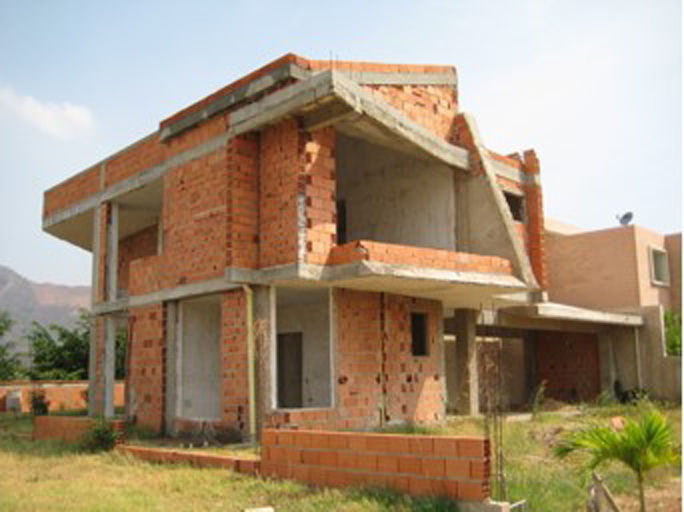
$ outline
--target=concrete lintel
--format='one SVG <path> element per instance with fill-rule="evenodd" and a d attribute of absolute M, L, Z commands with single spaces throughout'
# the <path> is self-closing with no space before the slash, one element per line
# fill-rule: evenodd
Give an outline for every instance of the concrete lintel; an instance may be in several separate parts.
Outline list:
<path fill-rule="evenodd" d="M 160 140 L 165 141 L 177 135 L 214 115 L 258 94 L 263 92 L 277 84 L 291 78 L 299 80 L 305 80 L 311 76 L 310 72 L 292 63 L 287 63 L 270 72 L 240 87 L 221 96 L 201 109 L 190 113 L 160 130 Z"/>
<path fill-rule="evenodd" d="M 540 303 L 527 306 L 507 308 L 503 309 L 508 313 L 536 318 L 542 318 L 583 322 L 611 325 L 632 326 L 640 326 L 644 324 L 643 318 L 639 315 L 609 312 L 576 307 L 563 304 L 551 303 Z"/>
<path fill-rule="evenodd" d="M 107 314 L 125 310 L 131 308 L 154 304 L 166 301 L 182 299 L 197 296 L 233 290 L 241 287 L 239 283 L 230 282 L 223 278 L 217 278 L 209 280 L 190 284 L 182 285 L 172 288 L 165 289 L 143 295 L 132 296 L 128 298 L 99 304 L 93 307 L 93 313 L 97 315 Z"/>
<path fill-rule="evenodd" d="M 454 87 L 457 85 L 457 77 L 455 72 L 440 72 L 436 73 L 418 72 L 360 72 L 340 70 L 334 70 L 337 72 L 360 84 L 369 85 L 446 85 Z"/>
<path fill-rule="evenodd" d="M 333 91 L 333 72 L 328 71 L 319 73 L 308 79 L 273 93 L 260 100 L 230 113 L 230 124 L 229 133 L 234 136 L 257 129 L 264 125 L 275 122 L 289 114 L 293 114 L 303 107 L 314 103 L 330 96 Z"/>
<path fill-rule="evenodd" d="M 379 100 L 341 73 L 333 72 L 335 94 L 346 102 L 358 112 L 365 114 L 396 135 L 400 136 L 408 142 L 418 147 L 429 155 L 458 168 L 466 170 L 470 169 L 469 153 L 466 149 L 450 144 L 431 133 L 426 129 L 411 120 L 402 112 Z"/>
<path fill-rule="evenodd" d="M 508 179 L 522 185 L 532 185 L 541 186 L 541 180 L 539 174 L 532 174 L 526 173 L 512 166 L 506 164 L 490 156 L 485 156 L 490 166 L 496 175 L 496 176 Z"/>
<path fill-rule="evenodd" d="M 199 145 L 195 146 L 172 157 L 160 164 L 149 168 L 136 175 L 116 183 L 82 201 L 55 213 L 43 219 L 43 229 L 49 232 L 49 228 L 96 207 L 99 203 L 112 200 L 119 196 L 140 188 L 151 182 L 160 178 L 169 170 L 210 154 L 225 146 L 231 137 L 228 133 L 223 133 Z"/>

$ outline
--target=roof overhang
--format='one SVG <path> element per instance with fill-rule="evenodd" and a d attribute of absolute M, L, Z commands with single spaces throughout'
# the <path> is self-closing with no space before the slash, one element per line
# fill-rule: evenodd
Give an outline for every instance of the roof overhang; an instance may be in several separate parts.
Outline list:
<path fill-rule="evenodd" d="M 500 310 L 512 315 L 538 319 L 559 320 L 608 325 L 635 327 L 643 326 L 644 322 L 641 315 L 611 312 L 582 308 L 569 305 L 550 302 L 541 302 L 523 306 L 519 306 L 504 308 Z"/>
<path fill-rule="evenodd" d="M 257 130 L 291 116 L 300 117 L 303 129 L 312 130 L 332 125 L 345 134 L 361 138 L 406 152 L 416 153 L 427 159 L 435 159 L 450 166 L 466 170 L 470 169 L 469 155 L 466 149 L 450 144 L 433 134 L 363 88 L 343 73 L 333 70 L 316 73 L 310 78 L 273 93 L 258 101 L 230 113 L 230 133 L 234 136 L 247 132 Z"/>
<path fill-rule="evenodd" d="M 455 271 L 407 265 L 383 263 L 370 261 L 360 261 L 348 264 L 323 266 L 308 264 L 294 264 L 258 270 L 245 269 L 230 267 L 226 269 L 225 277 L 229 282 L 251 284 L 265 284 L 279 286 L 331 286 L 368 291 L 383 292 L 437 300 L 441 302 L 448 308 L 479 308 L 490 301 L 498 294 L 518 292 L 526 289 L 526 285 L 520 280 L 510 275 L 489 273 Z"/>

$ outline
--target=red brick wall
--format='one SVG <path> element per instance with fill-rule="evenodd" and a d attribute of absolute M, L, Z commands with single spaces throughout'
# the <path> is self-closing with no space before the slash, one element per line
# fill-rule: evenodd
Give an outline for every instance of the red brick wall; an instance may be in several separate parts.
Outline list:
<path fill-rule="evenodd" d="M 376 96 L 402 112 L 410 119 L 425 128 L 430 132 L 452 144 L 456 144 L 458 140 L 454 122 L 458 106 L 457 94 L 452 86 L 445 85 L 441 86 L 433 85 L 367 85 L 363 87 L 368 89 Z"/>
<path fill-rule="evenodd" d="M 165 381 L 165 309 L 161 304 L 129 309 L 129 363 L 127 383 L 129 390 L 128 395 L 131 401 L 128 405 L 138 424 L 158 431 L 162 428 L 164 413 Z"/>
<path fill-rule="evenodd" d="M 130 262 L 129 267 L 129 273 L 128 292 L 130 296 L 141 295 L 147 294 L 163 288 L 165 283 L 163 282 L 164 270 L 163 263 L 166 259 L 161 255 L 155 255 L 151 256 L 141 257 Z"/>
<path fill-rule="evenodd" d="M 157 254 L 158 225 L 154 225 L 146 228 L 119 241 L 118 254 L 118 269 L 117 276 L 119 289 L 129 290 L 129 267 L 131 262 L 136 259 Z"/>
<path fill-rule="evenodd" d="M 527 246 L 533 271 L 540 286 L 544 289 L 548 289 L 548 280 L 546 264 L 546 254 L 544 234 L 544 218 L 542 192 L 541 185 L 529 183 L 524 185 L 525 195 L 527 238 Z M 540 167 L 538 158 L 533 150 L 524 151 L 524 163 L 523 170 L 531 178 L 539 178 Z"/>
<path fill-rule="evenodd" d="M 330 250 L 336 243 L 336 182 L 334 153 L 335 149 L 335 131 L 333 127 L 327 127 L 313 132 L 307 137 L 307 141 L 304 147 L 304 158 L 305 162 L 304 173 L 299 179 L 303 184 L 306 206 L 305 212 L 306 220 L 306 262 L 316 264 L 325 264 Z"/>
<path fill-rule="evenodd" d="M 593 400 L 600 392 L 599 358 L 597 336 L 591 333 L 582 333 L 539 331 L 536 343 L 536 360 L 537 382 L 546 381 L 546 395 L 555 399 L 569 402 Z"/>
<path fill-rule="evenodd" d="M 439 333 L 442 320 L 441 306 L 438 302 L 393 295 L 342 289 L 336 289 L 334 295 L 336 327 L 334 380 L 336 391 L 335 408 L 270 413 L 265 420 L 268 426 L 295 425 L 300 428 L 333 429 L 368 429 L 380 426 L 383 421 L 409 421 L 417 423 L 428 423 L 442 419 L 445 411 L 442 396 L 441 364 L 442 356 Z M 411 352 L 410 312 L 427 312 L 430 347 L 429 356 L 413 357 Z M 381 418 L 382 404 L 386 404 L 385 417 Z M 386 397 L 383 401 L 383 388 Z"/>
<path fill-rule="evenodd" d="M 76 175 L 48 190 L 44 193 L 43 216 L 44 218 L 78 202 L 83 200 L 99 191 L 100 187 L 100 180 L 99 178 L 100 166 L 99 164 L 91 168 Z"/>
<path fill-rule="evenodd" d="M 246 299 L 244 291 L 236 290 L 223 294 L 223 304 L 221 342 L 221 400 L 222 422 L 238 430 L 244 434 L 249 433 L 249 396 L 247 346 Z"/>
<path fill-rule="evenodd" d="M 242 268 L 257 268 L 259 263 L 259 135 L 246 135 L 230 140 L 228 150 L 228 170 L 230 183 L 227 189 L 228 227 L 228 235 L 226 261 L 227 265 Z"/>
<path fill-rule="evenodd" d="M 441 495 L 454 499 L 480 501 L 489 498 L 489 443 L 483 438 L 446 437 L 340 432 L 264 430 L 262 440 L 262 475 L 293 479 L 316 485 L 337 487 L 377 485 L 390 487 L 416 495 Z"/>
<path fill-rule="evenodd" d="M 445 390 L 445 382 L 442 373 L 442 349 L 441 342 L 442 304 L 437 301 L 392 295 L 386 295 L 385 328 L 387 333 L 385 345 L 385 368 L 387 396 L 387 421 L 400 420 L 407 420 L 418 423 L 436 422 L 444 419 L 443 403 Z M 427 314 L 428 332 L 428 355 L 417 357 L 412 355 L 411 342 L 411 315 L 415 312 Z"/>
<path fill-rule="evenodd" d="M 259 257 L 259 267 L 265 267 L 293 263 L 298 260 L 298 185 L 303 165 L 300 149 L 304 142 L 295 119 L 290 119 L 264 129 L 261 134 L 260 169 L 260 205 L 259 234 L 260 238 Z"/>
<path fill-rule="evenodd" d="M 68 442 L 79 442 L 95 424 L 95 419 L 87 417 L 51 416 L 35 416 L 33 419 L 33 440 L 60 440 Z M 116 420 L 112 421 L 113 430 L 123 433 L 124 429 L 124 422 L 121 420 Z"/>
<path fill-rule="evenodd" d="M 105 186 L 109 186 L 115 183 L 140 173 L 144 170 L 159 164 L 166 158 L 164 146 L 160 142 L 156 133 L 138 142 L 106 161 L 105 180 Z"/>
<path fill-rule="evenodd" d="M 11 394 L 19 393 L 20 399 L 20 412 L 27 413 L 31 411 L 31 392 L 42 392 L 47 400 L 50 413 L 65 410 L 82 410 L 88 407 L 87 397 L 89 381 L 0 381 L 0 413 L 8 410 L 7 396 Z M 124 382 L 116 382 L 114 388 L 114 407 L 120 407 L 124 405 Z"/>
<path fill-rule="evenodd" d="M 228 227 L 227 222 L 227 188 L 228 184 L 227 161 L 227 152 L 223 149 L 174 169 L 166 174 L 164 181 L 163 225 L 164 229 L 163 266 L 163 287 L 171 287 L 222 276 L 225 270 Z"/>

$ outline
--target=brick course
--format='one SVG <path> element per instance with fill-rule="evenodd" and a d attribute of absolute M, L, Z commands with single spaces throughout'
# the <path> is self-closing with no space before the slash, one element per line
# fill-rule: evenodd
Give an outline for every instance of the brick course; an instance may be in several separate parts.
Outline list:
<path fill-rule="evenodd" d="M 385 434 L 367 434 L 355 432 L 328 432 L 304 430 L 289 431 L 266 429 L 262 435 L 262 454 L 261 471 L 264 476 L 295 479 L 312 485 L 338 487 L 375 485 L 391 487 L 399 491 L 417 495 L 441 495 L 460 500 L 482 501 L 489 498 L 489 444 L 484 438 L 446 437 Z M 421 452 L 417 453 L 412 449 L 416 444 L 421 446 Z M 443 450 L 444 444 L 451 446 L 450 450 Z"/>
<path fill-rule="evenodd" d="M 138 424 L 157 431 L 161 431 L 164 414 L 165 380 L 165 307 L 161 304 L 129 309 L 129 370 L 126 384 L 129 390 L 128 394 L 130 398 L 129 411 L 135 418 Z"/>

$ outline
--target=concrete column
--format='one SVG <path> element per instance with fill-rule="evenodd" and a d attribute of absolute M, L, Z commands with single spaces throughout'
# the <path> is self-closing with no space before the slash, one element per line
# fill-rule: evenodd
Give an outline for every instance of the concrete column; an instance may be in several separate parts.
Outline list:
<path fill-rule="evenodd" d="M 115 373 L 115 345 L 117 321 L 113 315 L 107 315 L 105 322 L 105 340 L 103 364 L 104 394 L 104 416 L 110 418 L 114 416 L 114 395 Z"/>
<path fill-rule="evenodd" d="M 101 205 L 98 204 L 93 211 L 92 244 L 92 262 L 91 285 L 91 311 L 97 302 L 97 292 L 99 285 L 99 269 L 100 247 L 100 213 Z M 93 314 L 91 321 L 88 374 L 89 376 L 88 399 L 88 409 L 90 417 L 96 415 L 96 357 L 96 324 L 95 317 Z"/>
<path fill-rule="evenodd" d="M 257 389 L 256 394 L 256 412 L 257 432 L 261 432 L 265 418 L 269 410 L 275 407 L 275 393 L 276 389 L 275 378 L 275 341 L 276 337 L 275 316 L 275 287 L 269 286 L 253 286 L 254 310 L 254 333 L 257 359 L 256 372 Z"/>
<path fill-rule="evenodd" d="M 165 363 L 167 369 L 165 379 L 165 407 L 164 430 L 166 434 L 175 435 L 176 433 L 175 423 L 177 411 L 178 397 L 178 384 L 180 377 L 177 373 L 178 364 L 177 364 L 179 352 L 178 341 L 179 338 L 177 330 L 178 320 L 178 303 L 174 301 L 166 302 L 166 330 L 165 328 L 166 359 Z"/>
<path fill-rule="evenodd" d="M 476 324 L 478 312 L 474 310 L 460 309 L 454 311 L 454 323 L 456 339 L 456 358 L 457 380 L 457 409 L 459 413 L 473 415 L 479 414 L 479 382 L 477 358 L 476 331 Z"/>
<path fill-rule="evenodd" d="M 107 266 L 107 300 L 112 301 L 118 299 L 118 254 L 119 214 L 119 204 L 111 202 L 110 209 L 109 221 L 107 225 L 107 252 L 106 256 Z"/>

